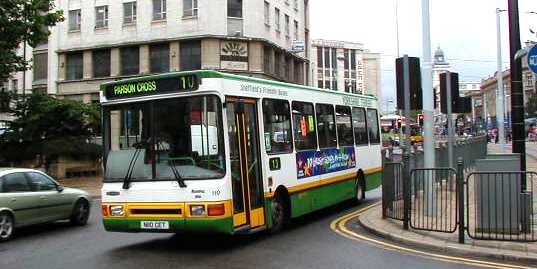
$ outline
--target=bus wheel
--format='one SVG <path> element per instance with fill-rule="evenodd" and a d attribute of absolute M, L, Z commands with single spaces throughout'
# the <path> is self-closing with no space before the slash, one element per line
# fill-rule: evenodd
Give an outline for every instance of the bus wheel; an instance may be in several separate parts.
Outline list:
<path fill-rule="evenodd" d="M 359 172 L 356 179 L 356 183 L 355 200 L 358 204 L 362 202 L 365 198 L 365 182 L 364 175 L 360 172 Z"/>
<path fill-rule="evenodd" d="M 281 192 L 278 192 L 272 201 L 271 207 L 271 211 L 272 225 L 270 229 L 270 233 L 275 233 L 279 232 L 283 228 L 286 223 L 288 218 L 287 213 L 287 203 L 284 197 Z"/>

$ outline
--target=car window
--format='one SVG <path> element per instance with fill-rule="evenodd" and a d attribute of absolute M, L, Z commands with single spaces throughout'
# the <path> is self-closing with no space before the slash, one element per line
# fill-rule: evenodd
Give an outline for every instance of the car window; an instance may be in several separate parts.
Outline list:
<path fill-rule="evenodd" d="M 30 191 L 30 187 L 26 178 L 23 173 L 10 173 L 12 174 L 8 174 L 3 177 L 3 191 L 6 192 L 28 192 Z"/>
<path fill-rule="evenodd" d="M 56 184 L 45 176 L 39 173 L 33 172 L 28 172 L 30 173 L 26 173 L 30 182 L 30 187 L 32 191 L 46 191 L 53 190 L 56 188 Z"/>

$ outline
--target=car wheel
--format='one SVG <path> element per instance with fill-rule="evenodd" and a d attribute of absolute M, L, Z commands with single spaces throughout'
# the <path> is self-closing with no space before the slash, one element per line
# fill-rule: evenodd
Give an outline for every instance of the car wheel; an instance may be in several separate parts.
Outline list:
<path fill-rule="evenodd" d="M 6 241 L 12 238 L 14 230 L 14 221 L 13 217 L 9 214 L 7 213 L 0 213 L 0 241 Z"/>
<path fill-rule="evenodd" d="M 282 230 L 282 229 L 286 223 L 288 218 L 287 215 L 287 205 L 281 194 L 277 194 L 272 201 L 271 210 L 272 225 L 270 229 L 271 234 L 272 233 L 276 233 Z"/>
<path fill-rule="evenodd" d="M 70 221 L 73 225 L 82 226 L 86 224 L 88 220 L 90 212 L 89 204 L 86 200 L 82 200 L 82 199 L 77 201 L 75 205 L 71 216 Z"/>

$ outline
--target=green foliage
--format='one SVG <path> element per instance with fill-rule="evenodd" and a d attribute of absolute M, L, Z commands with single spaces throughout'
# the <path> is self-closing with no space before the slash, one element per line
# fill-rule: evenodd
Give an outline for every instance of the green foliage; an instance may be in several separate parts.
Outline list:
<path fill-rule="evenodd" d="M 23 57 L 16 54 L 16 50 L 26 40 L 30 47 L 35 47 L 41 43 L 46 42 L 50 33 L 49 27 L 56 25 L 57 22 L 63 21 L 63 12 L 60 10 L 54 10 L 54 0 L 0 0 L 0 81 L 6 80 L 11 72 L 22 71 L 29 69 L 29 64 Z"/>
<path fill-rule="evenodd" d="M 18 97 L 11 114 L 17 119 L 9 123 L 9 129 L 0 138 L 0 148 L 4 148 L 0 153 L 0 162 L 18 162 L 26 160 L 32 160 L 38 155 L 45 157 L 50 161 L 62 156 L 70 157 L 76 159 L 95 159 L 100 157 L 101 151 L 100 146 L 88 142 L 98 133 L 100 122 L 100 113 L 97 106 L 85 104 L 77 101 L 56 99 L 44 94 L 32 94 L 25 98 Z"/>

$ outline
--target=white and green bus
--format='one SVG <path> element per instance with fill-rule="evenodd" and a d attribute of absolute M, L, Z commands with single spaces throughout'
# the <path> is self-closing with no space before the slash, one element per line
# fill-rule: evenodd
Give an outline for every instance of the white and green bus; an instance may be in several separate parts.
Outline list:
<path fill-rule="evenodd" d="M 124 232 L 168 232 L 193 231 L 227 233 L 250 233 L 267 229 L 277 231 L 291 219 L 349 199 L 364 199 L 366 190 L 377 188 L 381 181 L 381 153 L 379 124 L 376 98 L 211 71 L 192 71 L 171 73 L 127 79 L 103 84 L 101 88 L 101 101 L 103 112 L 103 127 L 105 170 L 102 198 L 103 223 L 107 231 Z"/>

